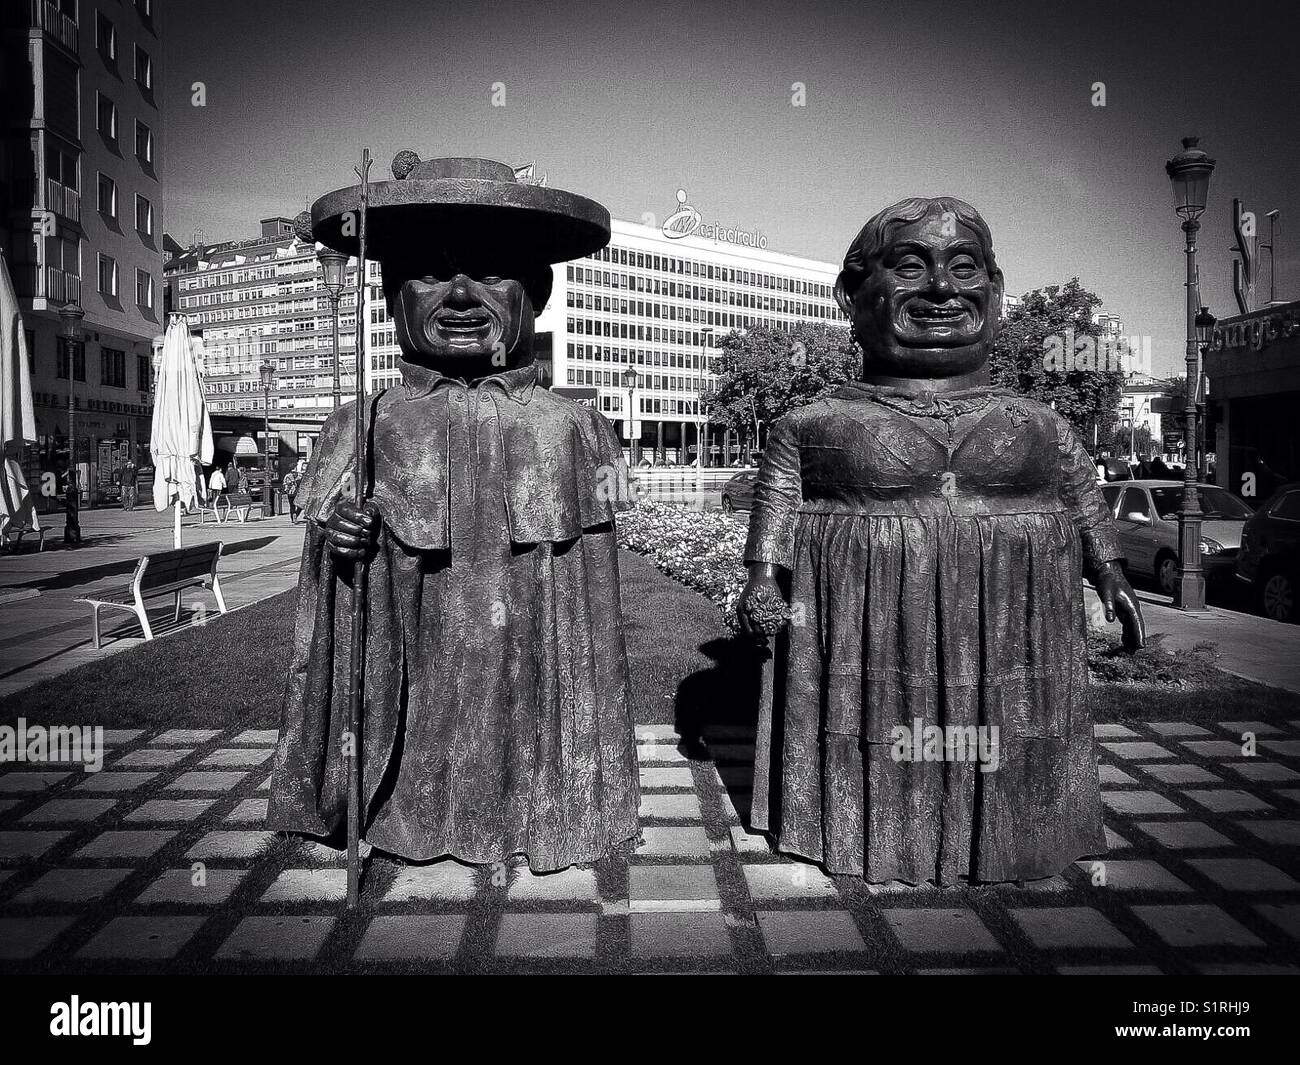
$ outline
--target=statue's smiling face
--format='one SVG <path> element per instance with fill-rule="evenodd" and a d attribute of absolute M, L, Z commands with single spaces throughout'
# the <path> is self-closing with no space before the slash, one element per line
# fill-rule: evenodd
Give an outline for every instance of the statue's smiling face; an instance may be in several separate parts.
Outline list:
<path fill-rule="evenodd" d="M 456 376 L 479 376 L 502 371 L 522 363 L 533 344 L 534 310 L 521 280 L 492 274 L 443 271 L 447 276 L 428 274 L 408 279 L 401 286 L 394 301 L 395 332 L 399 345 L 409 358 Z"/>
<path fill-rule="evenodd" d="M 945 377 L 974 372 L 984 364 L 998 325 L 1000 286 L 990 275 L 979 235 L 948 211 L 934 210 L 918 221 L 899 226 L 871 273 L 865 277 L 852 302 L 856 331 L 866 350 L 867 361 L 872 370 L 908 377 Z"/>

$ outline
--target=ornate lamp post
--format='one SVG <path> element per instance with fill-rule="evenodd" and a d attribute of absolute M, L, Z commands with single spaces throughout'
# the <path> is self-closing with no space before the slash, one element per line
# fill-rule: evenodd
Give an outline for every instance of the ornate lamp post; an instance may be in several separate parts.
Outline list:
<path fill-rule="evenodd" d="M 346 280 L 346 268 L 349 257 L 345 254 L 320 245 L 316 253 L 321 269 L 323 283 L 331 303 L 333 326 L 333 407 L 338 410 L 342 403 L 340 372 L 340 330 L 339 307 Z"/>
<path fill-rule="evenodd" d="M 1203 361 L 1212 339 L 1213 331 L 1217 318 L 1203 305 L 1195 316 L 1195 328 L 1203 366 Z M 1198 451 L 1197 470 L 1198 480 L 1204 480 L 1204 473 L 1207 460 L 1206 455 L 1207 446 L 1204 440 L 1205 430 L 1204 417 L 1199 422 L 1201 445 Z M 1201 393 L 1201 382 L 1202 374 L 1198 373 L 1197 386 L 1198 414 L 1203 410 L 1204 398 Z"/>
<path fill-rule="evenodd" d="M 640 380 L 640 376 L 635 368 L 629 365 L 622 374 L 623 382 L 628 391 L 627 418 L 627 429 L 629 440 L 630 465 L 635 468 L 638 461 L 638 442 L 633 433 L 634 417 L 634 391 Z"/>
<path fill-rule="evenodd" d="M 707 437 L 707 416 L 705 415 L 702 397 L 708 341 L 713 332 L 713 328 L 707 327 L 701 330 L 701 346 L 700 363 L 697 376 L 697 449 L 696 464 L 697 480 L 702 477 L 704 448 Z"/>
<path fill-rule="evenodd" d="M 85 313 L 77 301 L 69 300 L 60 309 L 58 313 L 61 320 L 68 380 L 68 437 L 69 457 L 68 480 L 65 502 L 65 524 L 64 541 L 68 544 L 78 544 L 82 541 L 79 520 L 80 486 L 77 471 L 77 454 L 75 428 L 75 403 L 74 388 L 76 355 L 83 336 L 82 325 Z"/>
<path fill-rule="evenodd" d="M 260 366 L 260 377 L 264 395 L 264 491 L 263 502 L 269 504 L 271 500 L 270 436 L 269 427 L 270 393 L 274 386 L 276 367 L 272 361 L 266 360 Z"/>
<path fill-rule="evenodd" d="M 1174 600 L 1176 606 L 1187 611 L 1205 610 L 1205 582 L 1200 560 L 1201 514 L 1197 490 L 1196 431 L 1197 397 L 1199 378 L 1199 351 L 1196 328 L 1198 285 L 1196 266 L 1196 234 L 1200 227 L 1199 219 L 1206 206 L 1209 180 L 1216 162 L 1197 146 L 1198 137 L 1183 138 L 1183 151 L 1165 164 L 1172 185 L 1176 212 L 1183 220 L 1182 228 L 1186 236 L 1186 368 L 1184 496 L 1179 513 L 1180 562 Z"/>

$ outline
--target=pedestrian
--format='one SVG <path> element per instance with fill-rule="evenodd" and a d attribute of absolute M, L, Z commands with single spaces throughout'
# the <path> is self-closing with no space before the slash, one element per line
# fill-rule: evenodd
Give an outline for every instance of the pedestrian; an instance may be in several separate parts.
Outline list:
<path fill-rule="evenodd" d="M 301 479 L 300 471 L 295 467 L 286 474 L 283 480 L 283 490 L 289 505 L 291 524 L 296 524 L 298 509 L 295 504 L 295 498 Z"/>
<path fill-rule="evenodd" d="M 230 466 L 230 472 L 228 477 L 228 481 L 232 489 L 241 493 L 246 493 L 248 490 L 248 474 L 245 469 L 238 467 L 236 463 L 232 462 Z"/>
<path fill-rule="evenodd" d="M 138 467 L 133 458 L 128 457 L 120 472 L 121 496 L 122 509 L 126 511 L 133 511 L 137 500 Z"/>

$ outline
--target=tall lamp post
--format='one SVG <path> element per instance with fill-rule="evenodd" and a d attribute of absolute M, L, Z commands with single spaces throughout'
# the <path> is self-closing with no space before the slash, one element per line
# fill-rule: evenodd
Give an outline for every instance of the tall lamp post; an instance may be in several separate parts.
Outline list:
<path fill-rule="evenodd" d="M 1204 374 L 1202 369 L 1198 372 L 1197 385 L 1197 407 L 1199 418 L 1199 443 L 1196 466 L 1198 481 L 1204 481 L 1205 475 L 1207 445 L 1204 438 L 1206 426 L 1204 415 L 1205 399 L 1200 390 Z M 1201 356 L 1201 368 L 1204 364 L 1204 358 L 1208 352 L 1217 318 L 1203 305 L 1195 316 L 1195 328 Z"/>
<path fill-rule="evenodd" d="M 1198 137 L 1182 139 L 1183 151 L 1165 164 L 1172 185 L 1176 213 L 1183 219 L 1182 228 L 1185 234 L 1186 274 L 1186 383 L 1184 438 L 1184 493 L 1179 512 L 1179 536 L 1180 560 L 1174 598 L 1175 605 L 1184 611 L 1203 611 L 1206 605 L 1205 585 L 1200 556 L 1202 514 L 1197 493 L 1196 424 L 1199 375 L 1199 350 L 1197 332 L 1198 280 L 1196 266 L 1196 235 L 1200 226 L 1199 219 L 1206 206 L 1209 181 L 1216 162 L 1197 146 Z"/>
<path fill-rule="evenodd" d="M 707 327 L 701 330 L 701 348 L 700 361 L 697 377 L 697 449 L 696 464 L 697 480 L 702 479 L 704 449 L 707 436 L 707 423 L 702 396 L 708 341 L 713 332 L 713 328 Z"/>
<path fill-rule="evenodd" d="M 260 366 L 260 377 L 264 395 L 264 491 L 263 502 L 269 504 L 272 498 L 271 491 L 270 444 L 269 421 L 270 399 L 271 390 L 274 386 L 276 367 L 272 361 L 266 360 Z"/>
<path fill-rule="evenodd" d="M 82 322 L 86 313 L 76 300 L 68 300 L 60 309 L 58 313 L 61 320 L 68 380 L 68 438 L 69 456 L 68 481 L 65 499 L 65 522 L 64 541 L 68 544 L 80 544 L 81 534 L 79 521 L 80 487 L 77 469 L 77 455 L 75 425 L 75 400 L 74 389 L 76 353 L 83 337 Z"/>
<path fill-rule="evenodd" d="M 339 311 L 340 301 L 345 285 L 346 266 L 349 258 L 347 254 L 320 245 L 316 253 L 321 269 L 323 283 L 331 303 L 333 327 L 333 408 L 338 409 L 342 403 L 340 367 L 340 324 Z"/>
<path fill-rule="evenodd" d="M 627 429 L 629 440 L 629 447 L 630 465 L 635 469 L 638 461 L 637 448 L 638 442 L 633 433 L 634 420 L 634 390 L 639 385 L 640 376 L 635 368 L 629 365 L 622 374 L 623 383 L 628 391 L 627 418 Z"/>

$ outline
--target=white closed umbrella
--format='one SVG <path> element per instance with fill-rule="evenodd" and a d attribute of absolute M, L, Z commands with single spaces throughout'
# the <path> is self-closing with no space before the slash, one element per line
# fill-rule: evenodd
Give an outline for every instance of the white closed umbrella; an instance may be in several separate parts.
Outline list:
<path fill-rule="evenodd" d="M 33 497 L 23 473 L 20 460 L 24 446 L 37 442 L 27 345 L 18 302 L 4 255 L 0 251 L 0 450 L 3 454 L 0 476 L 0 539 L 12 524 L 34 530 L 39 528 Z"/>
<path fill-rule="evenodd" d="M 213 446 L 210 419 L 203 392 L 203 363 L 201 342 L 190 336 L 188 325 L 181 316 L 173 316 L 165 334 L 161 353 L 156 358 L 155 394 L 150 448 L 155 468 L 153 487 L 155 509 L 162 511 L 170 505 L 174 508 L 174 547 L 181 547 L 181 508 L 192 509 L 197 503 L 196 462 L 206 465 L 212 462 Z"/>

